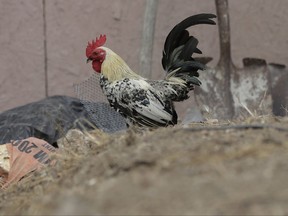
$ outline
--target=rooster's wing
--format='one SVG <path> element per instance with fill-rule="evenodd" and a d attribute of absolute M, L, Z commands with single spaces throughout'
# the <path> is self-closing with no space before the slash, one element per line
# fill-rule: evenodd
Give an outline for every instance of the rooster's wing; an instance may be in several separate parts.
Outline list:
<path fill-rule="evenodd" d="M 111 106 L 128 120 L 128 123 L 132 123 L 137 124 L 142 126 L 157 127 L 162 126 L 173 125 L 177 123 L 177 115 L 172 104 L 168 101 L 164 101 L 161 97 L 161 93 L 156 90 L 148 83 L 144 80 L 140 79 L 139 80 L 126 78 L 118 81 L 111 83 L 102 84 L 104 92 Z M 105 78 L 101 78 L 105 83 Z"/>

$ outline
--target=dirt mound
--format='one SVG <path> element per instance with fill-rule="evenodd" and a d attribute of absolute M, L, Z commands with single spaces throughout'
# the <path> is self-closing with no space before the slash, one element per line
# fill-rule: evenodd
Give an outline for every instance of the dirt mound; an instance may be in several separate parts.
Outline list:
<path fill-rule="evenodd" d="M 20 181 L 18 185 L 13 185 L 1 194 L 1 200 L 0 209 L 3 215 L 61 214 L 65 215 L 102 214 L 135 215 L 153 214 L 170 215 L 238 214 L 277 215 L 288 213 L 288 192 L 287 188 L 288 168 L 288 119 L 268 117 L 249 119 L 245 122 L 223 122 L 217 125 L 203 124 L 197 124 L 184 128 L 179 127 L 165 128 L 137 133 L 131 130 L 126 133 L 110 135 L 95 131 L 85 135 L 78 131 L 70 131 L 60 143 L 64 148 L 60 155 L 55 155 L 58 161 L 57 165 L 36 173 Z"/>

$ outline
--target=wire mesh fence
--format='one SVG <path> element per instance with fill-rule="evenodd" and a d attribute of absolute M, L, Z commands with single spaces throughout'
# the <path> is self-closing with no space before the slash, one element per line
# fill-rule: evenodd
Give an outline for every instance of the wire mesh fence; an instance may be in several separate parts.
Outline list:
<path fill-rule="evenodd" d="M 98 128 L 106 132 L 112 133 L 115 132 L 127 129 L 126 123 L 124 118 L 117 112 L 112 108 L 110 106 L 100 87 L 99 83 L 100 75 L 95 73 L 86 80 L 78 84 L 74 84 L 74 89 L 77 96 L 80 99 L 89 115 L 92 124 L 93 124 Z"/>

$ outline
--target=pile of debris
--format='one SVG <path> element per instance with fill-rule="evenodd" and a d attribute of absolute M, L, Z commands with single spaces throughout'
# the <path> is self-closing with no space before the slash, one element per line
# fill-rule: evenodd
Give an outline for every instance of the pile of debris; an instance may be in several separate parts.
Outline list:
<path fill-rule="evenodd" d="M 70 129 L 77 129 L 81 131 L 85 131 L 98 128 L 106 132 L 115 132 L 115 130 L 125 129 L 126 126 L 122 118 L 112 120 L 116 112 L 112 110 L 107 104 L 98 102 L 99 103 L 90 102 L 85 103 L 79 99 L 66 96 L 53 96 L 45 99 L 6 111 L 0 114 L 0 183 L 3 188 L 7 188 L 10 184 L 15 183 L 32 171 L 39 169 L 44 166 L 55 164 L 55 160 L 51 160 L 51 155 L 57 152 L 59 148 L 58 140 L 66 135 Z M 87 111 L 88 104 L 95 109 L 96 113 L 91 114 L 91 109 Z M 119 127 L 115 128 L 115 123 Z M 101 116 L 101 121 L 98 120 Z"/>

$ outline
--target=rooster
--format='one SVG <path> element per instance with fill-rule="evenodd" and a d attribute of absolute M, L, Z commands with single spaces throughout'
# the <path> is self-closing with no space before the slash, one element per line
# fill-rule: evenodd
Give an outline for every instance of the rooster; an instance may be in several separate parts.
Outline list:
<path fill-rule="evenodd" d="M 199 24 L 209 24 L 214 25 L 216 24 L 212 19 L 217 17 L 212 14 L 198 14 L 187 18 L 178 24 L 171 30 L 166 39 L 163 50 L 162 63 L 163 68 L 166 72 L 166 77 L 162 80 L 149 80 L 132 71 L 122 58 L 110 49 L 104 46 L 106 40 L 106 36 L 102 35 L 94 41 L 88 43 L 86 50 L 87 62 L 92 61 L 92 68 L 98 73 L 100 73 L 100 85 L 111 106 L 125 118 L 128 126 L 132 125 L 150 127 L 163 127 L 177 124 L 177 114 L 174 108 L 173 102 L 185 100 L 189 98 L 188 93 L 201 83 L 198 78 L 199 76 L 198 70 L 204 70 L 205 66 L 191 57 L 193 53 L 202 53 L 197 47 L 198 41 L 195 37 L 191 36 L 186 29 L 191 26 Z"/>

